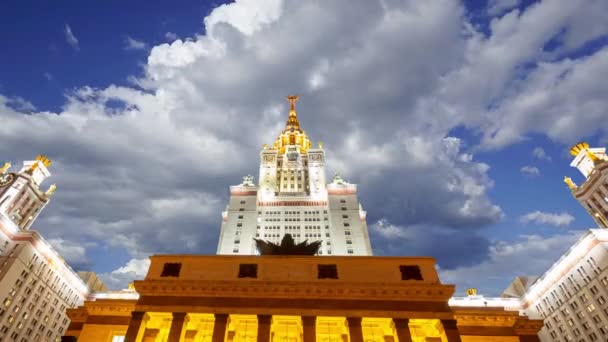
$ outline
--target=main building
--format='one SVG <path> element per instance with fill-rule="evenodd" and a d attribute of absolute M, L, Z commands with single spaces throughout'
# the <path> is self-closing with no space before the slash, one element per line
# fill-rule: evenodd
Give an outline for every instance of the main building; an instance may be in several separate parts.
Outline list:
<path fill-rule="evenodd" d="M 227 208 L 224 212 L 217 252 L 219 254 L 253 255 L 257 253 L 254 243 L 255 238 L 276 242 L 280 241 L 285 234 L 291 234 L 297 242 L 319 240 L 323 240 L 319 255 L 372 255 L 365 214 L 358 200 L 356 185 L 346 182 L 337 173 L 330 184 L 326 184 L 325 161 L 325 153 L 321 142 L 314 149 L 307 134 L 300 126 L 295 107 L 298 96 L 289 96 L 290 107 L 289 116 L 284 129 L 271 146 L 265 145 L 260 153 L 260 162 L 258 184 L 254 184 L 252 177 L 246 176 L 242 184 L 230 187 L 230 199 Z"/>

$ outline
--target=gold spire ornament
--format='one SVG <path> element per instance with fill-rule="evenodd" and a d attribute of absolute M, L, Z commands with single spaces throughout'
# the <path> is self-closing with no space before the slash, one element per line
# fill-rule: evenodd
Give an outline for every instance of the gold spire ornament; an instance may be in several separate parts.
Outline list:
<path fill-rule="evenodd" d="M 572 156 L 576 157 L 581 151 L 588 150 L 589 148 L 589 144 L 586 142 L 579 142 L 570 149 L 570 152 Z"/>
<path fill-rule="evenodd" d="M 468 288 L 466 291 L 467 295 L 470 296 L 476 296 L 477 294 L 477 289 L 475 288 Z"/>
<path fill-rule="evenodd" d="M 56 184 L 52 184 L 49 188 L 45 193 L 46 196 L 50 196 L 53 195 L 56 189 Z"/>
<path fill-rule="evenodd" d="M 593 160 L 591 161 L 595 162 L 599 161 L 599 157 L 595 155 L 595 154 L 588 150 L 586 150 L 586 153 L 590 160 Z"/>
<path fill-rule="evenodd" d="M 38 155 L 35 159 L 43 163 L 44 166 L 48 168 L 51 164 L 52 163 L 50 159 L 43 155 Z"/>
<path fill-rule="evenodd" d="M 566 183 L 571 190 L 573 190 L 577 189 L 577 185 L 574 183 L 570 177 L 564 177 L 564 183 Z"/>
<path fill-rule="evenodd" d="M 6 173 L 7 170 L 11 167 L 11 163 L 9 162 L 5 162 L 4 166 L 1 168 L 0 169 L 0 173 L 2 174 Z"/>

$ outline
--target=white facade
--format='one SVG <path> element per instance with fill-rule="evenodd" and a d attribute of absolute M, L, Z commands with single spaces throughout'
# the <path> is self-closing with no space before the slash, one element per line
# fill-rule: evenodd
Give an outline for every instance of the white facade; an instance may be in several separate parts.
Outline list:
<path fill-rule="evenodd" d="M 576 167 L 584 176 L 585 180 L 579 187 L 567 176 L 564 180 L 570 188 L 574 197 L 590 215 L 600 227 L 608 228 L 608 159 L 605 148 L 589 148 L 588 143 L 580 143 L 571 148 L 570 152 L 575 157 L 570 166 Z"/>
<path fill-rule="evenodd" d="M 540 341 L 608 341 L 608 230 L 602 229 L 591 229 L 573 246 L 541 277 L 533 284 L 521 299 L 523 313 L 532 318 L 544 319 L 545 325 L 539 333 Z"/>
<path fill-rule="evenodd" d="M 365 215 L 358 200 L 356 185 L 345 182 L 338 174 L 328 185 L 325 176 L 325 153 L 320 142 L 318 148 L 311 148 L 311 143 L 305 132 L 300 128 L 295 109 L 296 97 L 290 97 L 291 107 L 286 127 L 271 147 L 265 145 L 260 154 L 259 183 L 253 184 L 253 177 L 246 176 L 242 184 L 230 187 L 230 200 L 226 210 L 222 213 L 223 218 L 217 252 L 219 254 L 237 254 L 246 255 L 257 254 L 254 239 L 258 238 L 266 241 L 279 242 L 285 234 L 291 234 L 296 242 L 323 240 L 319 255 L 372 255 Z"/>
<path fill-rule="evenodd" d="M 37 160 L 24 163 L 24 168 L 18 173 L 8 173 L 8 164 L 0 170 L 0 340 L 23 342 L 59 341 L 70 323 L 65 310 L 80 305 L 88 294 L 87 286 L 50 245 L 35 231 L 29 229 L 36 217 L 47 203 L 54 190 L 54 185 L 45 194 L 38 188 L 41 182 L 50 175 L 47 168 L 51 161 L 40 155 Z"/>

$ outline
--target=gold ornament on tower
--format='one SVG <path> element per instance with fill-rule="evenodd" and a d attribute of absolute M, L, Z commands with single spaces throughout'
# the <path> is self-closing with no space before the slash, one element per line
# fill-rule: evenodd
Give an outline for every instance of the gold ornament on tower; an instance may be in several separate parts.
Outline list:
<path fill-rule="evenodd" d="M 4 173 L 11 167 L 11 163 L 9 162 L 5 162 L 4 166 L 1 168 L 0 169 L 0 173 Z"/>
<path fill-rule="evenodd" d="M 566 183 L 571 190 L 573 190 L 577 189 L 577 185 L 574 183 L 570 177 L 564 177 L 564 183 Z"/>
<path fill-rule="evenodd" d="M 52 184 L 49 188 L 45 193 L 46 196 L 50 196 L 53 195 L 56 189 L 56 184 Z"/>
<path fill-rule="evenodd" d="M 51 164 L 52 163 L 50 159 L 43 155 L 38 155 L 35 159 L 43 163 L 44 166 L 48 168 Z"/>

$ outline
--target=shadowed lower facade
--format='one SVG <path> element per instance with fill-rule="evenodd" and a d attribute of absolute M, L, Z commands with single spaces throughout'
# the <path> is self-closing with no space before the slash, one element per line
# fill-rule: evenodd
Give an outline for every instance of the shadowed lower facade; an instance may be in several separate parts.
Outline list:
<path fill-rule="evenodd" d="M 436 271 L 434 259 L 425 257 L 311 256 L 248 256 L 158 255 L 151 257 L 151 266 L 145 279 L 134 283 L 137 296 L 109 296 L 88 301 L 82 307 L 67 311 L 72 320 L 67 335 L 80 342 L 104 341 L 151 342 L 237 342 L 277 341 L 294 342 L 326 341 L 333 342 L 396 341 L 400 342 L 459 341 L 538 341 L 537 335 L 543 321 L 533 320 L 503 308 L 451 307 L 447 304 L 454 291 L 454 285 L 441 284 Z"/>

